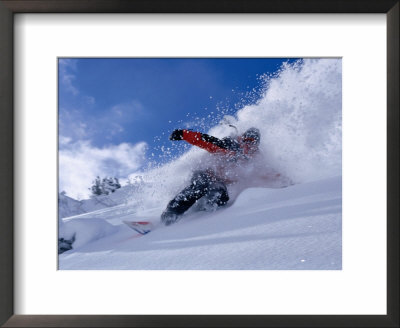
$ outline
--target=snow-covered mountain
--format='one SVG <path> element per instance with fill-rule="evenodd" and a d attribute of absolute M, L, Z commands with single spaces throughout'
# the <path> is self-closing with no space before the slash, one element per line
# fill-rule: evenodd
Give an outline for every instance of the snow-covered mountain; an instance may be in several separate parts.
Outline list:
<path fill-rule="evenodd" d="M 224 121 L 235 126 L 240 133 L 253 125 L 261 130 L 260 150 L 263 155 L 261 172 L 280 172 L 280 179 L 261 180 L 257 178 L 248 178 L 244 184 L 229 187 L 231 199 L 227 206 L 213 213 L 189 211 L 177 224 L 167 227 L 158 224 L 160 215 L 168 202 L 188 181 L 194 168 L 208 164 L 211 155 L 200 149 L 193 147 L 180 157 L 166 164 L 130 177 L 132 183 L 107 196 L 77 202 L 64 195 L 60 200 L 59 237 L 73 241 L 73 249 L 59 255 L 59 269 L 341 269 L 341 156 L 342 152 L 341 137 L 341 61 L 337 59 L 305 59 L 291 65 L 284 65 L 276 76 L 266 77 L 264 94 L 256 104 L 245 106 L 234 116 L 225 117 Z M 122 220 L 148 219 L 156 225 L 155 230 L 144 236 L 139 236 L 121 221 Z M 217 137 L 223 137 L 236 133 L 229 125 L 216 122 L 215 127 L 206 132 Z"/>

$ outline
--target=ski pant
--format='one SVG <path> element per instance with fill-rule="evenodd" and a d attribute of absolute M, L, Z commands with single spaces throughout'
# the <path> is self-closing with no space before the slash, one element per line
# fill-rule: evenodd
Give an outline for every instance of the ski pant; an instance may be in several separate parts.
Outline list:
<path fill-rule="evenodd" d="M 170 201 L 165 211 L 175 214 L 180 215 L 186 211 L 198 200 L 203 197 L 207 197 L 207 203 L 213 206 L 223 206 L 228 202 L 229 198 L 226 185 L 212 174 L 206 171 L 195 171 L 191 179 L 191 184 L 176 195 L 175 198 Z"/>

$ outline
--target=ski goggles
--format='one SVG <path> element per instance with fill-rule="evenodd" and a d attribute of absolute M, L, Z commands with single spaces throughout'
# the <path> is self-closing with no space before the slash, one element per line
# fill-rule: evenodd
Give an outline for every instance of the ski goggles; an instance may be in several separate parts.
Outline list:
<path fill-rule="evenodd" d="M 257 139 L 249 137 L 245 137 L 241 139 L 242 142 L 256 144 L 258 142 Z"/>

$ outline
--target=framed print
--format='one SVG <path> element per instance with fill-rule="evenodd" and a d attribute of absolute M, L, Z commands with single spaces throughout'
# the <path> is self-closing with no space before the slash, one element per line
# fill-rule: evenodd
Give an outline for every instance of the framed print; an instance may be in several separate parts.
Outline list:
<path fill-rule="evenodd" d="M 281 2 L 253 1 L 212 2 L 108 1 L 73 2 L 65 1 L 1 1 L 1 117 L 1 207 L 2 211 L 1 230 L 1 324 L 5 326 L 213 326 L 321 326 L 398 327 L 398 152 L 398 87 L 399 1 L 301 2 L 290 0 Z M 266 154 L 275 186 L 266 185 L 237 162 L 250 160 L 260 151 Z M 246 185 L 235 194 L 236 179 L 247 174 Z M 213 164 L 215 154 L 225 155 L 224 170 L 220 159 Z"/>

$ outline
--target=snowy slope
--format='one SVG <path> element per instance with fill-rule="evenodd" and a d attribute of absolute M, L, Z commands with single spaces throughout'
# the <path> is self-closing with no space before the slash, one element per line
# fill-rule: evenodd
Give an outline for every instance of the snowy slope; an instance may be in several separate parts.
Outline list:
<path fill-rule="evenodd" d="M 168 227 L 158 225 L 156 229 L 147 235 L 139 236 L 120 221 L 124 219 L 136 219 L 129 205 L 119 206 L 64 220 L 64 233 L 67 237 L 66 226 L 72 231 L 84 231 L 83 236 L 76 238 L 81 242 L 75 248 L 59 256 L 59 269 L 66 269 L 206 269 L 228 270 L 273 269 L 285 270 L 290 269 L 302 270 L 307 269 L 341 269 L 341 176 L 278 189 L 256 188 L 245 189 L 231 206 L 213 213 L 205 213 L 201 212 L 189 214 L 176 224 Z M 162 207 L 150 210 L 148 216 L 156 223 Z"/>

